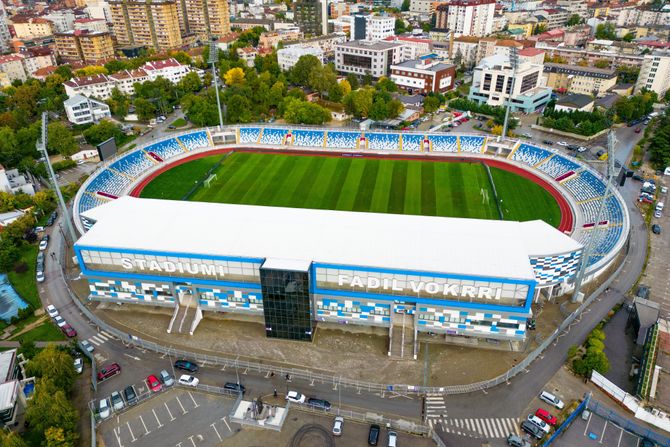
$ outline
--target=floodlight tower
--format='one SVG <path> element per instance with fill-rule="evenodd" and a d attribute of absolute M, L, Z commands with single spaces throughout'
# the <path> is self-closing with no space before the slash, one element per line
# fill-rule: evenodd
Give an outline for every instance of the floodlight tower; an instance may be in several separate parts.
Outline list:
<path fill-rule="evenodd" d="M 48 112 L 42 112 L 41 132 L 41 136 L 37 141 L 36 146 L 38 151 L 43 155 L 49 176 L 58 200 L 62 215 L 72 242 L 73 244 L 77 239 L 76 235 L 69 212 L 57 182 L 56 176 L 52 167 L 47 150 L 48 134 L 48 129 L 47 125 L 48 121 Z"/>
<path fill-rule="evenodd" d="M 583 301 L 583 296 L 581 293 L 581 286 L 589 264 L 589 260 L 597 243 L 600 238 L 601 229 L 600 222 L 602 222 L 606 207 L 606 201 L 611 192 L 613 181 L 613 163 L 615 148 L 617 141 L 614 130 L 610 130 L 608 137 L 608 161 L 606 187 L 604 194 L 601 198 L 594 228 L 591 231 L 591 236 L 588 241 L 582 252 L 582 257 L 579 269 L 575 278 L 575 286 L 571 300 L 573 303 Z"/>
<path fill-rule="evenodd" d="M 217 107 L 219 118 L 219 126 L 221 130 L 223 127 L 223 117 L 222 112 L 219 92 L 218 85 L 218 79 L 216 69 L 216 65 L 218 62 L 218 48 L 216 45 L 216 40 L 215 36 L 210 38 L 209 58 L 209 62 L 212 66 L 212 72 L 215 89 L 217 103 Z"/>
<path fill-rule="evenodd" d="M 514 91 L 514 87 L 518 65 L 518 53 L 516 47 L 512 47 L 510 50 L 510 54 L 509 57 L 512 70 L 512 76 L 509 94 L 503 90 L 503 97 L 507 93 L 508 95 L 502 134 L 501 137 L 503 139 L 506 137 L 508 129 L 508 122 L 511 109 L 512 95 Z"/>

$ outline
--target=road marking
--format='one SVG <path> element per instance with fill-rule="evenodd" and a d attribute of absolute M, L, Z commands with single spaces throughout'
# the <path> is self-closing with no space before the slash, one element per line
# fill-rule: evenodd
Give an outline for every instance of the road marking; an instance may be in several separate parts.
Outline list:
<path fill-rule="evenodd" d="M 99 333 L 106 335 L 109 338 L 111 339 L 116 338 L 114 335 L 110 334 L 107 332 L 103 330 Z"/>
<path fill-rule="evenodd" d="M 120 427 L 114 427 L 113 430 L 115 436 L 119 447 L 123 447 L 123 444 L 121 443 L 120 436 Z"/>
<path fill-rule="evenodd" d="M 93 337 L 92 337 L 87 340 L 97 346 L 100 346 L 101 343 L 98 341 L 93 339 Z"/>
<path fill-rule="evenodd" d="M 190 436 L 188 439 L 192 442 L 193 446 L 194 447 L 196 447 L 195 441 L 193 440 L 193 436 Z"/>
<path fill-rule="evenodd" d="M 175 397 L 179 404 L 183 412 L 183 416 L 184 415 L 188 413 L 188 411 L 186 411 L 181 402 L 178 396 L 175 396 Z"/>
<path fill-rule="evenodd" d="M 219 433 L 215 425 L 215 423 L 210 424 L 210 425 L 214 430 L 220 442 L 221 440 L 222 442 L 222 438 Z"/>
<path fill-rule="evenodd" d="M 189 390 L 188 394 L 192 400 L 194 404 L 194 408 L 198 408 L 199 406 L 196 402 L 192 395 L 190 391 Z"/>
<path fill-rule="evenodd" d="M 145 429 L 145 435 L 147 435 L 151 433 L 148 429 L 141 415 L 139 417 Z"/>
<path fill-rule="evenodd" d="M 166 402 L 164 402 L 165 407 L 171 419 L 171 421 L 174 421 L 175 419 L 172 414 Z"/>
<path fill-rule="evenodd" d="M 141 360 L 139 357 L 133 356 L 127 353 L 124 353 L 124 356 L 126 356 L 130 358 L 138 361 Z"/>
<path fill-rule="evenodd" d="M 158 418 L 156 414 L 155 409 L 152 408 L 152 412 L 158 424 L 157 430 L 158 429 L 160 429 L 163 425 Z"/>
<path fill-rule="evenodd" d="M 127 422 L 127 426 L 132 438 L 133 438 L 131 442 L 132 443 L 133 443 L 137 440 L 136 439 L 132 431 L 128 420 Z"/>
<path fill-rule="evenodd" d="M 227 421 L 226 422 L 226 417 L 222 417 L 221 419 L 225 424 L 230 432 L 232 432 L 232 430 Z"/>
<path fill-rule="evenodd" d="M 107 341 L 108 340 L 108 336 L 107 338 L 103 333 L 100 332 L 96 334 L 96 336 L 104 341 Z"/>
<path fill-rule="evenodd" d="M 602 444 L 604 436 L 604 434 L 606 430 L 608 424 L 608 420 L 605 421 L 605 426 L 603 427 L 601 437 L 599 443 Z"/>
<path fill-rule="evenodd" d="M 621 427 L 620 430 L 620 435 L 617 445 L 617 447 L 619 447 L 621 443 L 622 437 L 624 431 Z"/>
<path fill-rule="evenodd" d="M 589 418 L 586 425 L 584 432 L 584 436 L 586 436 L 592 415 L 592 414 L 593 413 L 589 414 Z"/>

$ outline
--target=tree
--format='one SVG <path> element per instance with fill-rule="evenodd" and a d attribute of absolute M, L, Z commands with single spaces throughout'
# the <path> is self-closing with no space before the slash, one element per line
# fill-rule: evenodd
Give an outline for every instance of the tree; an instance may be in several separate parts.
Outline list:
<path fill-rule="evenodd" d="M 425 98 L 423 106 L 424 106 L 424 110 L 429 113 L 435 112 L 440 106 L 440 102 L 438 98 L 434 96 L 429 96 Z"/>
<path fill-rule="evenodd" d="M 50 153 L 57 153 L 63 156 L 71 156 L 77 149 L 77 144 L 70 130 L 65 125 L 60 122 L 53 122 L 48 125 L 48 133 L 47 148 Z"/>
<path fill-rule="evenodd" d="M 8 239 L 2 239 L 0 242 L 0 272 L 7 272 L 11 270 L 19 259 L 20 255 L 19 251 L 15 243 Z"/>
<path fill-rule="evenodd" d="M 192 71 L 185 75 L 179 82 L 178 87 L 185 92 L 195 93 L 202 89 L 202 82 L 199 76 L 196 72 Z"/>
<path fill-rule="evenodd" d="M 90 65 L 92 66 L 87 66 L 80 69 L 76 70 L 75 74 L 80 77 L 89 76 L 93 76 L 101 74 L 108 74 L 107 69 L 103 66 L 98 66 Z"/>
<path fill-rule="evenodd" d="M 603 69 L 608 68 L 610 64 L 608 60 L 604 59 L 599 59 L 594 62 L 594 66 L 597 68 L 599 68 Z"/>
<path fill-rule="evenodd" d="M 628 32 L 630 33 L 625 34 L 622 39 L 626 42 L 631 42 L 635 39 L 635 35 L 636 34 Z"/>
<path fill-rule="evenodd" d="M 15 432 L 7 430 L 0 430 L 0 446 L 7 447 L 28 447 L 28 444 Z"/>
<path fill-rule="evenodd" d="M 58 427 L 49 427 L 45 433 L 45 442 L 43 445 L 46 447 L 71 447 L 75 445 L 77 437 L 74 433 L 70 432 L 65 432 L 64 428 Z"/>
<path fill-rule="evenodd" d="M 285 100 L 284 111 L 284 117 L 287 122 L 299 124 L 323 124 L 323 123 L 331 120 L 331 112 L 317 104 L 290 97 Z"/>
<path fill-rule="evenodd" d="M 392 80 L 385 76 L 381 76 L 383 77 L 380 77 L 376 85 L 376 89 L 379 91 L 390 92 L 397 92 L 397 86 Z"/>
<path fill-rule="evenodd" d="M 609 22 L 605 22 L 597 25 L 595 35 L 596 39 L 601 39 L 616 40 L 616 29 L 614 23 Z"/>
<path fill-rule="evenodd" d="M 123 133 L 119 127 L 111 121 L 103 120 L 98 123 L 93 125 L 84 131 L 83 135 L 88 143 L 95 146 L 111 138 L 120 139 L 123 135 Z"/>
<path fill-rule="evenodd" d="M 245 76 L 245 72 L 239 67 L 235 67 L 228 70 L 224 75 L 224 81 L 228 86 L 241 85 L 244 83 Z"/>
<path fill-rule="evenodd" d="M 401 18 L 396 18 L 395 21 L 395 27 L 394 31 L 396 35 L 405 33 L 407 31 L 405 21 Z"/>
<path fill-rule="evenodd" d="M 639 74 L 640 68 L 639 66 L 625 65 L 620 65 L 616 67 L 616 72 L 619 82 L 626 83 L 634 83 L 637 79 Z"/>
<path fill-rule="evenodd" d="M 374 101 L 370 109 L 369 118 L 379 121 L 386 119 L 388 116 L 388 108 L 386 103 L 383 99 L 379 98 Z"/>
<path fill-rule="evenodd" d="M 358 78 L 355 74 L 351 73 L 350 73 L 346 75 L 346 80 L 350 85 L 351 91 L 358 90 L 359 86 L 359 83 Z"/>
<path fill-rule="evenodd" d="M 409 11 L 410 7 L 410 0 L 403 0 L 401 8 L 401 11 L 406 12 L 404 11 Z"/>
<path fill-rule="evenodd" d="M 134 103 L 136 113 L 141 120 L 148 120 L 155 117 L 157 109 L 155 105 L 146 99 L 142 98 L 135 98 Z"/>
<path fill-rule="evenodd" d="M 250 110 L 251 106 L 247 97 L 235 93 L 227 102 L 227 114 L 229 123 L 239 123 L 250 122 L 252 118 Z"/>
<path fill-rule="evenodd" d="M 26 414 L 26 420 L 30 425 L 32 431 L 44 437 L 48 429 L 52 427 L 61 428 L 73 441 L 77 439 L 76 430 L 76 425 L 78 418 L 78 412 L 74 409 L 65 392 L 57 387 L 51 380 L 42 378 L 37 380 L 33 397 L 29 402 Z M 72 363 L 71 357 L 69 362 Z"/>
<path fill-rule="evenodd" d="M 130 103 L 130 99 L 116 87 L 112 89 L 111 96 L 106 102 L 108 104 L 113 115 L 123 118 L 128 114 Z"/>
<path fill-rule="evenodd" d="M 569 18 L 567 22 L 567 25 L 568 27 L 580 24 L 582 21 L 582 19 L 580 15 L 578 14 L 572 14 Z"/>
<path fill-rule="evenodd" d="M 328 91 L 332 87 L 337 84 L 337 75 L 334 69 L 331 65 L 324 66 L 320 64 L 313 67 L 308 77 L 308 85 L 315 91 L 321 93 Z"/>
<path fill-rule="evenodd" d="M 308 84 L 309 75 L 314 67 L 321 66 L 321 62 L 315 55 L 303 55 L 298 60 L 294 66 L 291 69 L 289 73 L 289 80 L 294 84 L 302 86 L 307 86 Z"/>
<path fill-rule="evenodd" d="M 199 96 L 189 94 L 183 98 L 181 104 L 191 122 L 198 126 L 206 126 L 217 125 L 219 121 L 217 108 L 215 99 L 213 102 L 210 98 L 211 95 Z"/>
<path fill-rule="evenodd" d="M 56 197 L 54 192 L 50 189 L 45 189 L 35 193 L 33 197 L 33 202 L 36 209 L 39 215 L 45 215 L 53 211 L 56 207 Z"/>
<path fill-rule="evenodd" d="M 60 65 L 55 71 L 54 69 L 54 74 L 58 74 L 59 75 L 65 79 L 68 80 L 74 77 L 74 75 L 72 71 L 71 66 L 66 64 L 67 65 Z"/>
<path fill-rule="evenodd" d="M 349 94 L 352 90 L 352 89 L 351 85 L 347 79 L 344 79 L 339 82 L 342 92 L 342 96 L 345 96 Z"/>
<path fill-rule="evenodd" d="M 544 23 L 538 23 L 533 29 L 532 35 L 538 35 L 543 33 L 546 32 L 547 28 L 546 24 Z"/>
<path fill-rule="evenodd" d="M 27 371 L 29 375 L 48 380 L 60 389 L 69 392 L 75 379 L 76 373 L 74 369 L 72 357 L 67 352 L 56 347 L 55 345 L 49 344 L 27 364 Z"/>

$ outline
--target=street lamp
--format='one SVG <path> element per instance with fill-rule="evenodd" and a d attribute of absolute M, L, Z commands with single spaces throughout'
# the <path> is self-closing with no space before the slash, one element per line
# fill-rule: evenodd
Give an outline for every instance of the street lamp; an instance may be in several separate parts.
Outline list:
<path fill-rule="evenodd" d="M 516 73 L 518 66 L 518 55 L 516 47 L 512 47 L 510 51 L 510 57 L 509 55 L 510 62 L 512 69 L 512 77 L 511 82 L 510 89 L 507 95 L 507 105 L 505 113 L 504 123 L 501 138 L 503 139 L 506 137 L 508 129 L 508 123 L 511 106 L 512 98 L 513 93 L 514 95 L 514 88 Z M 505 92 L 503 92 L 503 99 L 505 96 Z"/>
<path fill-rule="evenodd" d="M 217 103 L 217 107 L 219 118 L 219 126 L 221 130 L 223 127 L 223 119 L 220 98 L 218 86 L 218 82 L 216 70 L 216 65 L 218 62 L 218 48 L 216 45 L 216 38 L 211 37 L 210 41 L 209 56 L 209 62 L 212 66 L 212 72 L 215 89 Z"/>

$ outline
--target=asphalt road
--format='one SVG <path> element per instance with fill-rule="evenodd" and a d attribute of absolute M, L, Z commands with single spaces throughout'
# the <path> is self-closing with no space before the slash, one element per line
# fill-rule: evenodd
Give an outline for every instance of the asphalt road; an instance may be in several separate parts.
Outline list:
<path fill-rule="evenodd" d="M 588 333 L 615 303 L 623 299 L 623 295 L 638 277 L 644 260 L 646 247 L 646 230 L 636 208 L 629 203 L 632 228 L 630 253 L 624 271 L 614 282 L 608 295 L 599 297 L 592 305 L 589 312 L 552 346 L 548 349 L 542 359 L 533 363 L 527 373 L 512 379 L 509 385 L 502 385 L 489 391 L 446 397 L 444 413 L 450 418 L 516 418 L 564 363 L 567 350 L 571 345 L 580 343 Z M 48 255 L 46 266 L 46 281 L 38 286 L 43 305 L 53 304 L 58 308 L 62 316 L 78 331 L 80 340 L 96 337 L 99 341 L 95 353 L 99 364 L 114 361 L 121 365 L 123 373 L 100 385 L 96 398 L 106 397 L 114 390 L 119 390 L 131 383 L 140 384 L 147 375 L 158 373 L 162 368 L 171 371 L 172 359 L 164 358 L 154 353 L 126 347 L 120 341 L 101 335 L 83 316 L 71 301 L 60 275 L 57 263 Z M 356 390 L 336 388 L 331 384 L 324 384 L 295 381 L 289 384 L 281 377 L 270 378 L 228 369 L 224 371 L 216 368 L 202 368 L 198 375 L 202 383 L 220 386 L 227 381 L 236 381 L 238 376 L 250 395 L 271 395 L 275 387 L 280 394 L 288 389 L 300 391 L 311 397 L 318 397 L 329 400 L 333 405 L 391 415 L 419 418 L 421 413 L 421 400 L 415 397 L 411 398 L 389 394 L 380 396 Z M 621 128 L 620 143 L 617 159 L 626 160 L 638 135 Z M 467 439 L 451 433 L 441 433 L 442 438 L 450 445 L 479 445 L 481 440 Z M 49 229 L 52 234 L 49 252 L 60 252 L 60 217 L 57 224 Z M 622 192 L 629 201 L 637 196 L 639 185 L 629 181 Z M 162 126 L 166 128 L 175 117 L 171 116 Z M 151 136 L 142 137 L 149 142 Z M 138 140 L 137 144 L 143 144 L 143 140 Z"/>

